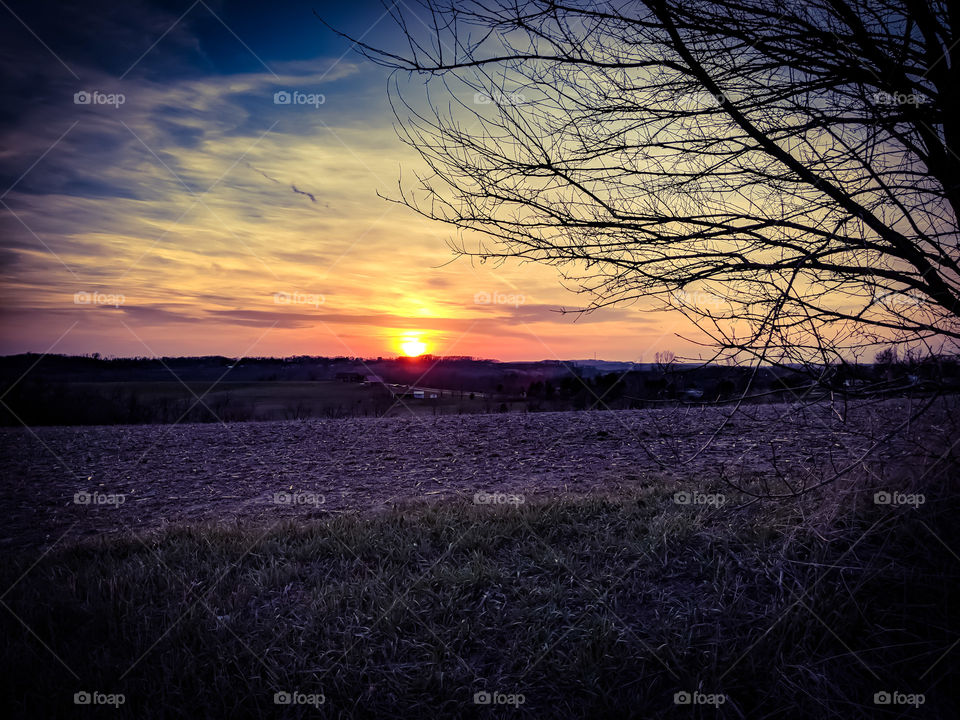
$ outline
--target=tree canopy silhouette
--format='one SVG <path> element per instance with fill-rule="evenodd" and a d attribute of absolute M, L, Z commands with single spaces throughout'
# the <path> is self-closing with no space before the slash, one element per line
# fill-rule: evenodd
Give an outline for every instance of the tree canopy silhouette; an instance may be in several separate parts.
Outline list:
<path fill-rule="evenodd" d="M 521 258 L 560 266 L 594 308 L 640 300 L 678 308 L 696 322 L 723 354 L 775 362 L 828 362 L 881 341 L 920 342 L 940 350 L 960 340 L 960 273 L 956 208 L 960 202 L 960 71 L 956 4 L 918 0 L 752 0 L 597 2 L 423 0 L 388 10 L 402 32 L 403 47 L 389 49 L 354 40 L 364 55 L 394 70 L 390 93 L 401 137 L 418 151 L 430 169 L 401 184 L 397 201 L 465 231 L 453 244 L 458 252 L 483 258 Z"/>

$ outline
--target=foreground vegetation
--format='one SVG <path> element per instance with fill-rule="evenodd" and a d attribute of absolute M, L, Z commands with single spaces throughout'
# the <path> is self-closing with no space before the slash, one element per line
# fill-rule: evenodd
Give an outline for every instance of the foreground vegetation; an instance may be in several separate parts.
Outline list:
<path fill-rule="evenodd" d="M 954 488 L 945 476 L 911 492 L 924 492 L 923 505 L 877 505 L 867 484 L 850 484 L 792 504 L 746 503 L 727 492 L 726 505 L 675 502 L 676 488 L 666 481 L 629 497 L 579 497 L 537 503 L 506 496 L 501 504 L 448 504 L 269 527 L 197 526 L 171 529 L 148 537 L 89 542 L 8 559 L 2 572 L 2 694 L 4 706 L 21 717 L 650 717 L 950 717 L 956 701 L 957 657 L 947 652 L 956 637 L 960 561 L 947 548 L 960 548 Z M 923 693 L 923 706 L 876 705 L 876 692 Z M 675 696 L 685 691 L 701 703 L 722 696 L 722 704 L 676 705 Z M 74 704 L 77 692 L 99 693 L 100 706 Z"/>

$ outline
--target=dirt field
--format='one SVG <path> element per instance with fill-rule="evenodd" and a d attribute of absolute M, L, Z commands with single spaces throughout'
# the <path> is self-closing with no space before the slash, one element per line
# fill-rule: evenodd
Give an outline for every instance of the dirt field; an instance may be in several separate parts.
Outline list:
<path fill-rule="evenodd" d="M 889 401 L 845 413 L 841 407 L 758 406 L 742 410 L 720 430 L 729 408 L 680 408 L 655 410 L 286 421 L 214 424 L 8 429 L 2 430 L 1 546 L 46 545 L 92 535 L 149 531 L 194 520 L 232 523 L 372 510 L 398 504 L 473 496 L 479 492 L 514 493 L 529 497 L 631 490 L 667 478 L 699 487 L 718 486 L 722 477 L 772 476 L 776 470 L 789 477 L 813 481 L 853 460 L 887 430 L 906 419 L 918 400 Z M 950 440 L 949 411 L 940 408 L 896 441 L 882 444 L 871 471 L 891 477 L 919 466 L 918 455 L 934 452 Z"/>

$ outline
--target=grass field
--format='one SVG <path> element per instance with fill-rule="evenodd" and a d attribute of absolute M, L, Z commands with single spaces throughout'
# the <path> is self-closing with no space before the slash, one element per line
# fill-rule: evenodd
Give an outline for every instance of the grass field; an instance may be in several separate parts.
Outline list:
<path fill-rule="evenodd" d="M 520 408 L 524 403 L 495 401 L 463 392 L 446 391 L 443 397 L 428 399 L 394 396 L 402 390 L 378 384 L 331 381 L 199 381 L 182 382 L 171 380 L 98 382 L 76 381 L 18 386 L 8 403 L 13 412 L 0 412 L 0 419 L 7 425 L 93 425 L 192 422 L 223 422 L 383 416 L 477 413 Z"/>
<path fill-rule="evenodd" d="M 941 477 L 923 488 L 927 501 L 919 508 L 876 505 L 867 483 L 831 487 L 797 502 L 768 505 L 729 495 L 723 508 L 677 504 L 670 482 L 626 495 L 487 505 L 455 503 L 270 525 L 199 525 L 54 548 L 37 560 L 37 553 L 9 554 L 3 566 L 3 705 L 17 717 L 510 717 L 949 718 L 956 709 L 958 662 L 948 651 L 956 639 L 960 561 L 949 548 L 958 548 L 956 488 Z M 874 704 L 874 693 L 924 693 L 922 707 Z M 97 701 L 123 705 L 76 706 L 73 696 L 86 691 Z"/>

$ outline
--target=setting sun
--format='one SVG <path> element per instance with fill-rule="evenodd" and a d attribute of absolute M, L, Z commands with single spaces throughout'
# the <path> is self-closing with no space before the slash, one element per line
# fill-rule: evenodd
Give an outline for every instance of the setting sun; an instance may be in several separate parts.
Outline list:
<path fill-rule="evenodd" d="M 400 348 L 405 355 L 409 357 L 415 357 L 424 353 L 427 349 L 427 345 L 417 337 L 408 337 L 401 340 Z"/>

